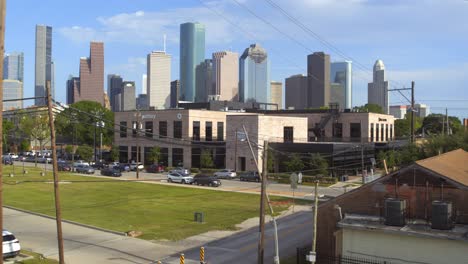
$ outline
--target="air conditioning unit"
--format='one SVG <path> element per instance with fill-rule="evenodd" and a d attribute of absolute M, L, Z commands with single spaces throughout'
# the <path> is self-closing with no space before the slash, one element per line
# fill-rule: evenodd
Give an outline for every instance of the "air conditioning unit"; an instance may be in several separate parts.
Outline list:
<path fill-rule="evenodd" d="M 431 228 L 436 229 L 444 230 L 448 230 L 452 229 L 453 225 L 453 223 L 451 219 L 452 217 L 452 204 L 451 202 L 441 201 L 437 201 L 437 200 L 432 202 L 432 215 Z"/>
<path fill-rule="evenodd" d="M 406 201 L 401 199 L 393 198 L 387 198 L 385 201 L 385 225 L 394 226 L 404 226 L 406 223 L 405 213 L 406 209 Z"/>

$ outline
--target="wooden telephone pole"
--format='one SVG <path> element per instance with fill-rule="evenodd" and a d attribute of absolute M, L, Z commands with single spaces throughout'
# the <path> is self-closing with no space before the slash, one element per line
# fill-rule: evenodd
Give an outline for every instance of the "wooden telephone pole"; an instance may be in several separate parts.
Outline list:
<path fill-rule="evenodd" d="M 0 54 L 4 55 L 4 39 L 5 27 L 6 5 L 6 0 L 0 0 Z M 0 165 L 0 230 L 3 230 L 3 172 L 3 161 Z M 0 108 L 3 109 L 3 63 L 0 63 Z M 0 153 L 3 153 L 3 134 L 0 138 Z M 0 131 L 3 131 L 3 115 L 0 115 Z M 0 249 L 0 253 L 3 257 L 3 246 Z M 3 235 L 0 239 L 0 241 L 3 245 Z M 0 264 L 3 264 L 3 258 L 0 258 Z"/>

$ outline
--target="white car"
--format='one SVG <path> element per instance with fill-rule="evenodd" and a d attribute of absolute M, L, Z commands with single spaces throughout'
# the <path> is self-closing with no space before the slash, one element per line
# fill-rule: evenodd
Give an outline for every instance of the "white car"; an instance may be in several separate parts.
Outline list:
<path fill-rule="evenodd" d="M 90 166 L 90 165 L 89 163 L 82 160 L 77 160 L 79 161 L 75 161 L 73 165 L 74 167 L 78 167 L 76 166 L 81 165 Z"/>
<path fill-rule="evenodd" d="M 174 173 L 169 173 L 167 176 L 167 180 L 169 183 L 174 182 L 185 184 L 192 184 L 194 179 L 193 176 L 189 175 L 181 175 L 183 174 L 172 172 Z"/>
<path fill-rule="evenodd" d="M 13 159 L 18 159 L 18 155 L 14 153 L 7 153 L 6 155 Z"/>
<path fill-rule="evenodd" d="M 236 177 L 237 177 L 237 175 L 235 171 L 230 169 L 225 169 L 214 173 L 214 176 L 218 178 L 232 179 Z"/>
<path fill-rule="evenodd" d="M 3 230 L 3 258 L 14 257 L 16 257 L 20 252 L 21 248 L 19 240 L 10 232 L 6 230 Z"/>

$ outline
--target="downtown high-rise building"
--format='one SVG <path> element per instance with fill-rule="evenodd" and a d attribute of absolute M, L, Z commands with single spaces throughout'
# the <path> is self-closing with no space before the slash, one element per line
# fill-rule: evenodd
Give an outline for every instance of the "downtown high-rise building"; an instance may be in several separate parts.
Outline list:
<path fill-rule="evenodd" d="M 16 80 L 6 79 L 2 81 L 3 85 L 3 100 L 11 100 L 21 98 L 23 98 L 23 82 Z M 3 102 L 3 111 L 8 110 L 19 109 L 23 108 L 23 101 L 21 100 L 16 100 L 14 101 L 9 101 Z"/>
<path fill-rule="evenodd" d="M 100 42 L 90 42 L 90 56 L 80 58 L 80 63 L 79 74 L 80 82 L 79 89 L 74 90 L 74 102 L 82 101 L 84 100 L 97 102 L 104 106 L 104 43 Z M 113 100 L 110 97 L 109 100 Z"/>
<path fill-rule="evenodd" d="M 207 59 L 196 67 L 196 85 L 197 89 L 196 90 L 195 102 L 208 102 L 208 95 L 214 94 L 214 89 L 212 73 L 213 71 L 213 64 L 211 59 Z"/>
<path fill-rule="evenodd" d="M 142 94 L 146 95 L 147 93 L 147 74 L 143 74 L 142 77 L 142 87 L 141 94 Z"/>
<path fill-rule="evenodd" d="M 270 103 L 275 104 L 277 105 L 278 109 L 282 109 L 283 107 L 283 102 L 282 104 L 283 98 L 283 91 L 282 93 L 283 86 L 282 82 L 276 81 L 272 81 L 270 82 L 270 86 L 271 96 Z M 275 110 L 276 110 L 276 108 L 272 108 Z"/>
<path fill-rule="evenodd" d="M 170 88 L 171 78 L 171 55 L 170 55 L 163 51 L 154 51 L 147 55 L 147 87 L 148 103 L 150 108 L 153 107 L 156 109 L 166 109 L 170 107 L 170 96 L 171 92 Z"/>
<path fill-rule="evenodd" d="M 248 48 L 246 49 L 240 58 L 239 63 L 239 102 L 249 102 L 270 103 L 270 76 L 268 56 L 264 48 L 257 44 L 253 44 Z"/>
<path fill-rule="evenodd" d="M 46 101 L 44 97 L 47 96 L 46 91 L 46 86 L 49 81 L 50 85 L 50 92 L 53 99 L 54 97 L 54 64 L 52 58 L 52 27 L 43 25 L 36 25 L 35 46 L 35 97 L 39 97 L 35 99 L 35 105 L 40 106 L 44 106 Z"/>
<path fill-rule="evenodd" d="M 385 67 L 382 60 L 377 60 L 374 65 L 373 70 L 373 82 L 368 84 L 368 104 L 375 104 L 380 106 L 385 114 L 389 113 L 388 83 L 385 79 Z"/>
<path fill-rule="evenodd" d="M 233 52 L 229 51 L 221 51 L 213 53 L 212 57 L 213 65 L 213 81 L 214 91 L 209 96 L 213 95 L 217 95 L 221 101 L 227 100 L 228 101 L 239 101 L 239 58 L 238 53 Z"/>
<path fill-rule="evenodd" d="M 294 75 L 289 77 L 285 79 L 285 109 L 295 109 L 299 110 L 308 108 L 308 77 L 299 73 L 298 75 Z"/>
<path fill-rule="evenodd" d="M 71 75 L 70 74 L 68 81 L 67 79 L 67 83 L 66 100 L 67 104 L 71 104 L 75 102 L 74 95 L 75 95 L 75 91 L 79 90 L 80 80 L 80 78 L 79 77 L 75 77 Z"/>
<path fill-rule="evenodd" d="M 185 23 L 180 25 L 180 75 L 181 99 L 187 101 L 195 101 L 197 86 L 196 71 L 197 66 L 203 63 L 205 59 L 205 26 L 197 22 L 193 23 Z M 202 86 L 200 89 L 204 89 Z"/>
<path fill-rule="evenodd" d="M 330 81 L 331 85 L 330 100 L 331 103 L 338 103 L 341 109 L 352 109 L 352 61 L 345 61 L 343 62 L 332 62 L 331 64 Z"/>
<path fill-rule="evenodd" d="M 175 80 L 171 82 L 170 90 L 171 88 L 170 99 L 170 108 L 177 108 L 179 99 L 180 89 L 180 82 L 179 80 Z"/>
<path fill-rule="evenodd" d="M 121 76 L 116 74 L 108 74 L 107 78 L 108 80 L 107 87 L 108 85 L 108 89 L 107 95 L 108 95 L 111 108 L 111 111 L 116 112 L 121 111 L 122 105 L 121 99 L 121 95 L 123 84 L 123 80 Z"/>
<path fill-rule="evenodd" d="M 5 54 L 3 61 L 3 79 L 16 80 L 22 82 L 24 81 L 24 54 L 21 52 L 14 52 L 9 54 Z"/>
<path fill-rule="evenodd" d="M 120 111 L 128 111 L 135 110 L 136 108 L 136 89 L 135 82 L 133 81 L 124 81 L 122 84 L 122 90 L 120 94 L 121 98 L 121 107 Z"/>
<path fill-rule="evenodd" d="M 308 55 L 307 59 L 308 93 L 308 107 L 313 108 L 319 108 L 324 106 L 328 106 L 330 102 L 330 56 L 322 52 L 315 52 L 312 54 Z"/>

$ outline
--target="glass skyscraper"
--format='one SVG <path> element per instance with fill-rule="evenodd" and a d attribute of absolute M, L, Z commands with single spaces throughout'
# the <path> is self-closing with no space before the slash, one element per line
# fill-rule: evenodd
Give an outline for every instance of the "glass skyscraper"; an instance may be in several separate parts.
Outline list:
<path fill-rule="evenodd" d="M 204 89 L 204 87 L 197 87 L 196 74 L 196 67 L 205 61 L 205 26 L 197 22 L 193 23 L 185 23 L 180 25 L 180 75 L 181 99 L 187 101 L 194 101 L 195 99 L 197 89 Z"/>
<path fill-rule="evenodd" d="M 52 27 L 43 25 L 36 25 L 36 32 L 35 55 L 35 97 L 42 97 L 46 96 L 46 85 L 49 81 L 51 86 L 51 95 L 54 99 L 54 80 L 53 82 L 54 68 L 53 70 L 54 65 L 52 59 Z M 45 98 L 35 98 L 35 105 L 40 106 L 45 105 Z"/>
<path fill-rule="evenodd" d="M 16 52 L 9 54 L 5 54 L 5 56 L 3 62 L 4 68 L 3 79 L 16 80 L 23 82 L 24 76 L 24 56 L 22 52 Z"/>
<path fill-rule="evenodd" d="M 269 64 L 267 52 L 258 44 L 253 44 L 248 48 L 246 49 L 240 58 L 239 63 L 239 80 L 240 84 L 239 89 L 239 102 L 249 102 L 270 103 L 271 98 L 270 93 L 270 81 Z"/>
<path fill-rule="evenodd" d="M 352 61 L 345 61 L 343 62 L 332 62 L 331 65 L 330 82 L 335 85 L 339 85 L 339 87 L 332 89 L 330 101 L 340 104 L 340 108 L 351 109 L 352 107 Z"/>

